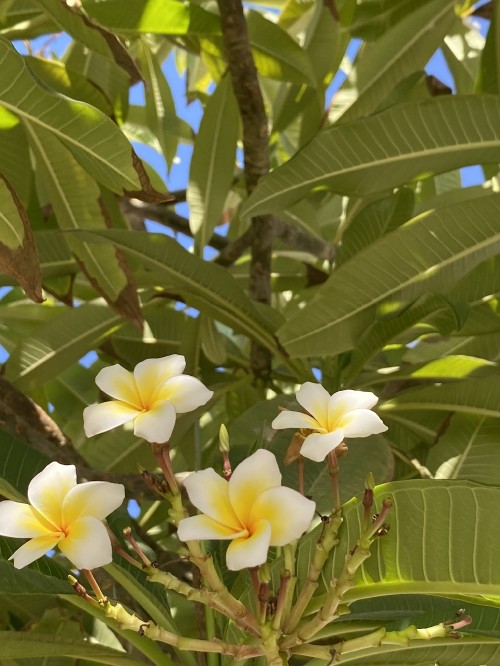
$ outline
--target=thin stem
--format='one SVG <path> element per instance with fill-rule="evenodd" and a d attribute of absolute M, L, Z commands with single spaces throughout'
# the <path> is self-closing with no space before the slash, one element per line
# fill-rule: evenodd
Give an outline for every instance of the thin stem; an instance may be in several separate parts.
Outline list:
<path fill-rule="evenodd" d="M 193 652 L 216 653 L 231 656 L 236 660 L 245 659 L 264 654 L 263 646 L 235 645 L 216 639 L 211 640 L 197 639 L 180 636 L 150 622 L 145 622 L 128 612 L 119 604 L 114 606 L 108 603 L 105 608 L 105 614 L 118 622 L 121 628 L 134 631 L 153 640 L 165 643 L 181 650 L 187 650 Z"/>
<path fill-rule="evenodd" d="M 337 457 L 333 449 L 328 455 L 328 465 L 333 495 L 334 507 L 335 512 L 339 512 L 341 505 L 340 497 L 339 478 L 339 470 Z"/>
<path fill-rule="evenodd" d="M 272 624 L 272 630 L 277 631 L 281 630 L 282 623 L 286 609 L 286 603 L 288 596 L 288 590 L 291 580 L 291 572 L 285 569 L 281 574 L 280 579 L 280 585 L 277 598 L 276 609 Z"/>
<path fill-rule="evenodd" d="M 170 489 L 173 494 L 177 494 L 180 492 L 173 470 L 171 462 L 168 443 L 164 444 L 152 444 L 152 449 L 156 459 L 162 471 Z"/>
<path fill-rule="evenodd" d="M 82 568 L 82 572 L 87 580 L 93 591 L 97 600 L 100 604 L 107 601 L 107 597 L 103 594 L 96 580 L 95 579 L 91 570 L 83 569 Z"/>
<path fill-rule="evenodd" d="M 124 536 L 130 544 L 133 549 L 137 554 L 145 566 L 147 567 L 151 566 L 152 563 L 139 546 L 132 535 L 130 526 L 127 528 L 123 529 L 123 534 Z"/>

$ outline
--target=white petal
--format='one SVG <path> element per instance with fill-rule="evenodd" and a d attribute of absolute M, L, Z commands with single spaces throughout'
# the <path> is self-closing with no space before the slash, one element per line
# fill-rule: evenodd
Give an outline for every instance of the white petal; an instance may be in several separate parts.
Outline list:
<path fill-rule="evenodd" d="M 28 538 L 43 536 L 53 533 L 54 528 L 41 517 L 41 521 L 36 513 L 30 505 L 8 500 L 0 502 L 0 535 L 9 537 Z"/>
<path fill-rule="evenodd" d="M 182 375 L 168 380 L 157 393 L 157 400 L 167 400 L 173 404 L 177 413 L 185 413 L 193 410 L 207 403 L 213 395 L 213 391 L 210 391 L 201 381 L 194 377 L 187 375 Z"/>
<path fill-rule="evenodd" d="M 346 437 L 366 437 L 373 434 L 378 434 L 387 431 L 387 427 L 382 421 L 377 414 L 367 409 L 358 409 L 350 412 L 342 419 L 342 427 Z"/>
<path fill-rule="evenodd" d="M 258 497 L 252 509 L 250 520 L 252 524 L 256 521 L 267 520 L 271 525 L 272 530 L 270 544 L 274 546 L 282 546 L 288 544 L 297 539 L 310 527 L 316 504 L 291 488 L 285 487 L 278 487 L 267 490 Z"/>
<path fill-rule="evenodd" d="M 317 462 L 323 461 L 329 452 L 336 448 L 344 440 L 344 432 L 340 428 L 332 432 L 324 434 L 317 434 L 315 433 L 307 436 L 300 450 L 301 455 L 304 457 Z"/>
<path fill-rule="evenodd" d="M 269 451 L 260 449 L 243 461 L 235 468 L 229 481 L 229 500 L 234 511 L 242 525 L 247 526 L 250 513 L 253 505 L 259 495 L 267 489 L 281 485 L 281 474 L 275 456 Z"/>
<path fill-rule="evenodd" d="M 80 518 L 72 523 L 68 529 L 68 536 L 59 542 L 59 548 L 75 567 L 79 569 L 92 569 L 109 564 L 112 560 L 112 548 L 110 538 L 106 528 L 100 520 L 90 516 Z"/>
<path fill-rule="evenodd" d="M 62 504 L 67 493 L 77 484 L 76 469 L 74 465 L 63 465 L 57 462 L 52 462 L 33 478 L 28 487 L 27 495 L 31 505 L 51 524 L 53 525 L 56 530 L 60 529 L 62 522 Z"/>
<path fill-rule="evenodd" d="M 303 428 L 317 430 L 321 427 L 317 421 L 312 417 L 306 414 L 300 412 L 284 410 L 274 419 L 271 425 L 272 429 L 279 429 L 292 428 L 299 429 Z"/>
<path fill-rule="evenodd" d="M 235 539 L 229 544 L 226 555 L 226 562 L 229 570 L 236 571 L 249 567 L 253 567 L 262 564 L 266 561 L 271 537 L 271 526 L 268 521 L 262 520 L 254 526 L 254 532 L 248 537 Z"/>
<path fill-rule="evenodd" d="M 331 397 L 329 403 L 329 414 L 343 414 L 350 411 L 360 409 L 371 409 L 378 401 L 377 396 L 371 392 L 368 392 L 356 390 L 344 390 L 334 393 Z"/>
<path fill-rule="evenodd" d="M 15 551 L 9 559 L 13 560 L 15 568 L 20 569 L 46 554 L 56 546 L 61 537 L 60 535 L 53 534 L 48 536 L 43 536 L 35 538 L 22 545 L 19 549 Z"/>
<path fill-rule="evenodd" d="M 199 515 L 183 519 L 179 522 L 178 529 L 178 537 L 181 541 L 200 540 L 210 540 L 214 539 L 221 540 L 231 540 L 244 534 L 248 534 L 246 530 L 235 531 L 231 528 L 221 524 L 209 517 L 204 515 Z"/>
<path fill-rule="evenodd" d="M 328 407 L 330 395 L 322 385 L 309 382 L 305 382 L 296 393 L 296 398 L 300 405 L 306 409 L 318 422 L 322 427 L 327 428 L 328 414 Z"/>
<path fill-rule="evenodd" d="M 121 365 L 117 364 L 102 369 L 96 376 L 95 381 L 98 387 L 105 393 L 111 397 L 119 401 L 124 402 L 138 410 L 142 410 L 142 405 L 133 374 L 125 369 Z"/>
<path fill-rule="evenodd" d="M 92 481 L 76 485 L 67 495 L 63 504 L 63 514 L 64 524 L 69 524 L 83 516 L 92 516 L 101 521 L 122 504 L 125 496 L 124 486 L 120 484 L 100 481 Z"/>
<path fill-rule="evenodd" d="M 218 523 L 227 527 L 234 533 L 238 532 L 243 528 L 230 504 L 229 493 L 229 483 L 218 474 L 211 468 L 209 468 L 198 472 L 195 472 L 186 477 L 184 484 L 190 500 L 195 507 Z"/>
<path fill-rule="evenodd" d="M 137 437 L 141 437 L 151 443 L 164 443 L 169 440 L 175 424 L 176 416 L 175 410 L 172 404 L 168 402 L 160 402 L 153 408 L 138 415 L 135 420 L 134 427 L 134 433 Z"/>
<path fill-rule="evenodd" d="M 116 401 L 109 401 L 89 406 L 85 408 L 83 414 L 85 436 L 90 437 L 108 431 L 129 421 L 135 418 L 140 412 L 136 409 L 122 402 Z"/>
<path fill-rule="evenodd" d="M 143 403 L 145 407 L 150 407 L 157 398 L 157 393 L 166 381 L 176 376 L 180 375 L 184 371 L 186 363 L 184 357 L 180 355 L 175 354 L 164 357 L 155 359 L 148 359 L 137 364 L 134 370 L 135 381 Z"/>

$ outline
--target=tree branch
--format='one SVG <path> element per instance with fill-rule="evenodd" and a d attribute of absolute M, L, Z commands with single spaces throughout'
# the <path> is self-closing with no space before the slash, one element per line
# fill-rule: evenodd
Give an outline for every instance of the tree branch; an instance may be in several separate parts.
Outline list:
<path fill-rule="evenodd" d="M 251 51 L 247 28 L 241 0 L 218 0 L 224 44 L 228 62 L 228 66 L 243 125 L 244 169 L 247 192 L 252 192 L 260 178 L 269 171 L 268 142 L 268 123 L 263 100 Z M 273 221 L 271 216 L 260 216 L 252 219 L 253 234 L 250 270 L 250 295 L 258 302 L 269 304 L 271 300 L 271 264 L 273 229 Z M 268 350 L 253 342 L 251 352 L 251 368 L 256 379 L 267 380 L 271 373 L 272 354 Z"/>
<path fill-rule="evenodd" d="M 76 466 L 80 475 L 87 480 L 101 480 L 124 484 L 128 496 L 139 500 L 144 497 L 150 499 L 158 499 L 156 495 L 140 476 L 132 474 L 113 474 L 97 471 L 91 468 L 56 424 L 44 410 L 2 377 L 0 377 L 0 424 L 2 429 L 9 434 L 22 440 L 39 453 L 51 460 L 55 460 L 63 464 L 72 464 Z"/>
<path fill-rule="evenodd" d="M 176 231 L 192 237 L 188 220 L 168 208 L 168 204 L 150 204 L 134 199 L 122 199 L 120 206 L 123 214 L 126 215 L 134 229 L 144 230 L 144 219 L 153 220 Z M 336 253 L 336 247 L 332 244 L 314 236 L 301 229 L 278 218 L 273 219 L 273 236 L 279 238 L 286 244 L 293 248 L 307 252 L 323 260 L 335 261 Z M 255 231 L 253 226 L 233 241 L 219 234 L 213 234 L 207 244 L 220 252 L 219 256 L 213 261 L 225 267 L 232 265 L 245 251 L 252 243 Z M 181 197 L 185 191 L 178 191 Z"/>

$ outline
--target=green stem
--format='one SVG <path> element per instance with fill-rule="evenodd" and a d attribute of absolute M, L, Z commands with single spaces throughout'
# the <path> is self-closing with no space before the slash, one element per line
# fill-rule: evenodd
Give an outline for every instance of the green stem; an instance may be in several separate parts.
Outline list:
<path fill-rule="evenodd" d="M 230 656 L 237 660 L 250 658 L 264 653 L 262 646 L 238 645 L 231 644 L 217 639 L 210 640 L 190 638 L 178 635 L 150 622 L 144 622 L 136 616 L 129 613 L 119 604 L 107 604 L 104 608 L 105 615 L 113 619 L 124 629 L 135 631 L 141 636 L 145 636 L 153 640 L 165 643 L 180 650 L 186 650 L 192 652 L 197 652 L 221 654 Z"/>
<path fill-rule="evenodd" d="M 260 628 L 256 618 L 244 605 L 231 594 L 217 573 L 212 556 L 204 554 L 198 541 L 187 541 L 186 545 L 190 554 L 190 560 L 199 570 L 210 590 L 197 600 L 211 606 L 231 619 L 242 629 L 257 637 L 261 636 Z M 171 503 L 170 517 L 177 526 L 181 519 L 187 517 L 187 513 L 183 505 L 180 493 L 172 493 L 169 498 Z M 207 603 L 210 598 L 211 602 Z"/>
<path fill-rule="evenodd" d="M 383 646 L 394 646 L 407 647 L 412 640 L 424 640 L 428 641 L 438 638 L 445 638 L 449 633 L 447 627 L 441 623 L 427 628 L 417 629 L 413 624 L 401 631 L 387 631 L 382 627 L 371 633 L 352 639 L 343 641 L 330 646 L 308 645 L 302 645 L 291 648 L 293 654 L 331 661 L 332 657 L 338 660 L 342 655 Z"/>
<path fill-rule="evenodd" d="M 315 551 L 309 569 L 306 581 L 302 588 L 295 604 L 285 624 L 284 633 L 292 633 L 303 616 L 304 612 L 314 593 L 317 588 L 319 577 L 331 551 L 338 542 L 337 534 L 343 520 L 339 512 L 338 514 L 333 514 L 328 523 L 324 525 L 323 533 L 316 543 Z"/>

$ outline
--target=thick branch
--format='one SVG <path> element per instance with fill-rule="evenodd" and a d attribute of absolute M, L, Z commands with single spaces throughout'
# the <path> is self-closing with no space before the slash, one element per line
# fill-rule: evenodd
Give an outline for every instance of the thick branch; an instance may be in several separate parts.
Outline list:
<path fill-rule="evenodd" d="M 268 124 L 263 100 L 251 51 L 247 28 L 241 0 L 218 0 L 224 44 L 227 57 L 229 70 L 243 125 L 244 169 L 247 192 L 252 192 L 260 178 L 269 171 L 268 142 Z M 254 232 L 250 269 L 250 295 L 258 302 L 269 304 L 271 300 L 271 264 L 273 229 L 273 221 L 271 216 L 262 216 L 251 219 Z M 252 343 L 251 366 L 256 379 L 267 379 L 271 372 L 271 353 L 256 343 Z"/>

